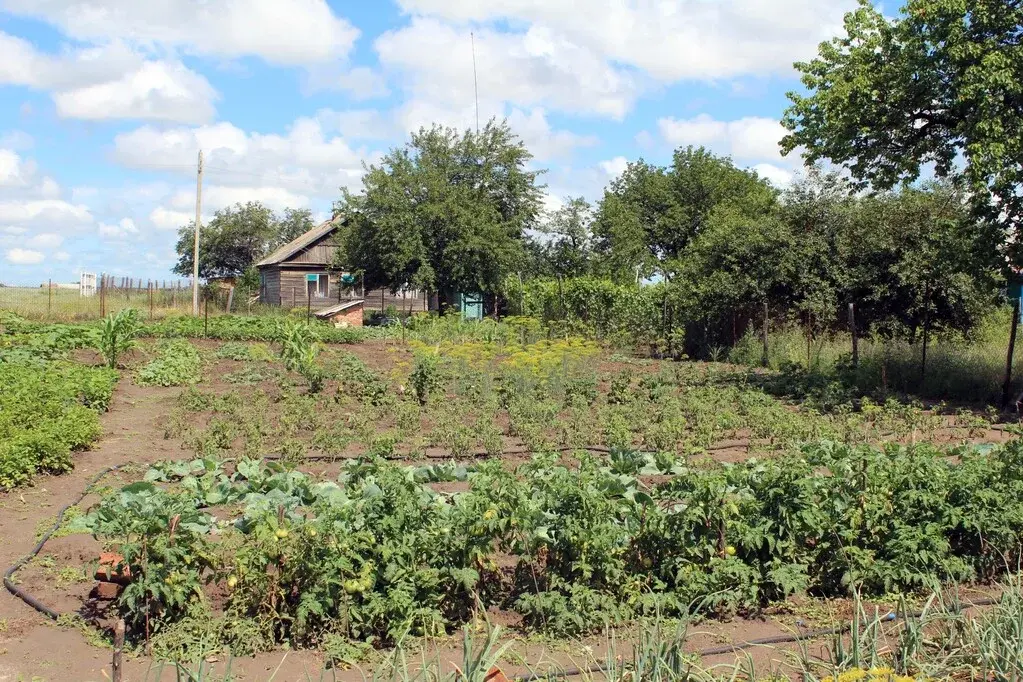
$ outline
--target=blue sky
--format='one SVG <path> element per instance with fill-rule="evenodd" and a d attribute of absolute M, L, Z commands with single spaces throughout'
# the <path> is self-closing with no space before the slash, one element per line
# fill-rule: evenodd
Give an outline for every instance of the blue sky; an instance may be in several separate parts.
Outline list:
<path fill-rule="evenodd" d="M 406 139 L 408 131 L 433 122 L 465 128 L 474 121 L 471 33 L 475 39 L 481 117 L 506 117 L 536 156 L 535 166 L 547 169 L 548 207 L 577 194 L 594 201 L 630 159 L 666 162 L 677 145 L 702 144 L 784 185 L 799 170 L 799 159 L 780 157 L 777 148 L 786 91 L 799 87 L 791 62 L 812 57 L 818 42 L 835 34 L 852 0 L 205 0 L 0 0 L 0 282 L 74 281 L 82 270 L 151 279 L 170 278 L 177 228 L 194 218 L 195 164 L 199 148 L 207 155 L 203 216 L 234 203 L 257 199 L 276 209 L 305 206 L 324 216 L 342 186 L 358 190 L 363 166 Z"/>

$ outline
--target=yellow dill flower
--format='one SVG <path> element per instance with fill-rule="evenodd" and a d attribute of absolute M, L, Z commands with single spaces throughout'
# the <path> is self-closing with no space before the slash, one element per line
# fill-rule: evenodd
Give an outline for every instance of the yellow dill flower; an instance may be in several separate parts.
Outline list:
<path fill-rule="evenodd" d="M 838 676 L 838 682 L 856 682 L 865 679 L 868 675 L 867 671 L 859 668 L 853 668 L 855 669 L 848 670 L 842 673 Z"/>

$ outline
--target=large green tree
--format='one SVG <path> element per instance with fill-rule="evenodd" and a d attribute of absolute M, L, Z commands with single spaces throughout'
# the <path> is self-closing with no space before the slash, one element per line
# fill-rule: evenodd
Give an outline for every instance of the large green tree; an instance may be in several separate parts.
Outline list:
<path fill-rule="evenodd" d="M 1019 0 L 909 0 L 896 18 L 885 17 L 867 0 L 860 0 L 860 7 L 845 17 L 845 35 L 821 45 L 817 59 L 796 64 L 808 93 L 790 93 L 791 104 L 782 122 L 791 132 L 781 143 L 786 152 L 800 149 L 808 161 L 829 160 L 848 169 L 859 184 L 883 190 L 920 177 L 923 168 L 932 165 L 938 177 L 958 177 L 968 183 L 973 208 L 989 220 L 1017 230 L 1023 213 L 1023 6 Z"/>
<path fill-rule="evenodd" d="M 203 225 L 200 233 L 199 274 L 202 279 L 239 276 L 267 253 L 271 246 L 279 241 L 278 223 L 274 212 L 259 202 L 249 202 L 218 210 L 208 225 Z M 193 270 L 194 223 L 179 229 L 179 237 L 176 247 L 179 259 L 174 269 L 175 273 L 185 276 L 191 275 Z"/>
<path fill-rule="evenodd" d="M 276 234 L 270 246 L 273 249 L 288 243 L 301 236 L 316 226 L 312 217 L 312 211 L 308 209 L 300 209 L 286 208 L 282 215 L 276 217 Z"/>
<path fill-rule="evenodd" d="M 257 200 L 243 204 L 239 203 L 216 212 L 213 219 L 201 228 L 200 239 L 199 272 L 201 278 L 239 277 L 272 250 L 295 239 L 314 227 L 311 211 L 307 209 L 286 209 L 281 217 Z M 187 277 L 193 272 L 194 227 L 194 222 L 179 229 L 176 247 L 179 260 L 172 271 Z"/>
<path fill-rule="evenodd" d="M 703 148 L 686 147 L 675 151 L 671 167 L 659 167 L 640 161 L 629 164 L 621 176 L 615 179 L 604 192 L 593 226 L 597 250 L 601 253 L 606 271 L 617 279 L 635 278 L 638 270 L 641 276 L 660 274 L 670 278 L 677 268 L 677 262 L 704 228 L 711 213 L 719 206 L 726 205 L 749 217 L 770 212 L 777 194 L 765 179 L 759 178 L 755 172 L 737 168 L 728 157 L 717 156 Z"/>
<path fill-rule="evenodd" d="M 554 211 L 550 212 L 538 228 L 538 235 L 529 239 L 526 244 L 530 264 L 525 268 L 531 276 L 554 277 L 579 277 L 589 273 L 593 264 L 592 207 L 583 197 L 569 198 L 567 202 Z"/>
<path fill-rule="evenodd" d="M 496 292 L 506 275 L 515 271 L 523 257 L 523 231 L 537 226 L 543 190 L 537 181 L 541 172 L 528 168 L 532 156 L 506 123 L 490 122 L 480 131 L 459 132 L 438 126 L 412 133 L 410 143 L 390 151 L 378 165 L 371 166 L 363 179 L 364 190 L 358 195 L 345 192 L 334 210 L 345 218 L 340 261 L 347 269 L 361 273 L 368 288 L 385 286 L 394 291 L 404 286 L 420 289 Z"/>
<path fill-rule="evenodd" d="M 862 325 L 881 334 L 916 341 L 925 327 L 936 333 L 949 332 L 969 333 L 996 300 L 999 268 L 1002 262 L 998 251 L 999 231 L 988 222 L 976 220 L 970 209 L 967 192 L 949 182 L 930 182 L 921 187 L 906 188 L 861 199 L 843 233 L 838 236 L 838 251 L 843 270 L 841 298 L 856 304 Z"/>

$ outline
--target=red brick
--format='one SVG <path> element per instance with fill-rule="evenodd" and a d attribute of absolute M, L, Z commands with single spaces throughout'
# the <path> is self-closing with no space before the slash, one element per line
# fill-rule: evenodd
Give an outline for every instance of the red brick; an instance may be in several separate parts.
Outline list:
<path fill-rule="evenodd" d="M 116 599 L 124 588 L 123 586 L 112 582 L 98 581 L 91 592 L 91 596 L 96 599 L 105 600 L 112 600 Z"/>
<path fill-rule="evenodd" d="M 122 564 L 124 560 L 122 555 L 111 552 L 105 552 L 100 554 L 99 561 L 99 565 L 94 577 L 99 581 L 125 584 L 130 581 L 131 576 L 130 569 L 126 566 Z"/>

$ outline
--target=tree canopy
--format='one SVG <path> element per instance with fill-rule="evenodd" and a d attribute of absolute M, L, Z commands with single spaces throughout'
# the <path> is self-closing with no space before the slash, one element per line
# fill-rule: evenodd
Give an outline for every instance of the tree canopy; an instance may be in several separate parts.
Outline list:
<path fill-rule="evenodd" d="M 204 279 L 240 276 L 271 251 L 303 234 L 314 226 L 311 211 L 307 209 L 288 209 L 280 216 L 260 202 L 252 201 L 245 204 L 237 204 L 217 211 L 211 221 L 200 230 L 199 276 Z M 193 268 L 194 238 L 194 222 L 179 229 L 176 249 L 179 259 L 173 270 L 177 275 L 191 276 Z"/>
<path fill-rule="evenodd" d="M 203 279 L 239 276 L 268 252 L 269 247 L 278 241 L 278 234 L 276 218 L 272 210 L 258 202 L 250 202 L 218 210 L 208 225 L 203 225 L 200 233 L 199 276 Z M 191 275 L 193 268 L 194 223 L 179 229 L 179 236 L 176 248 L 179 258 L 173 272 L 186 276 Z"/>
<path fill-rule="evenodd" d="M 507 124 L 492 121 L 478 132 L 462 132 L 437 126 L 413 133 L 408 144 L 391 150 L 378 165 L 370 167 L 364 178 L 361 194 L 344 193 L 334 210 L 346 218 L 340 260 L 349 270 L 361 272 L 367 287 L 385 286 L 394 291 L 406 286 L 418 289 L 495 292 L 507 274 L 514 271 L 522 260 L 524 231 L 537 226 L 543 191 L 537 180 L 542 172 L 528 169 L 531 155 Z"/>
<path fill-rule="evenodd" d="M 548 214 L 537 230 L 538 234 L 526 241 L 527 259 L 531 261 L 524 269 L 533 276 L 560 277 L 576 277 L 588 274 L 592 270 L 594 257 L 592 229 L 593 214 L 591 205 L 582 197 L 568 198 L 566 203 Z"/>
<path fill-rule="evenodd" d="M 784 151 L 801 150 L 807 161 L 829 160 L 848 169 L 860 185 L 882 190 L 920 178 L 923 169 L 931 165 L 938 177 L 963 179 L 970 189 L 973 208 L 989 220 L 1018 230 L 1023 213 L 1023 195 L 1019 192 L 1023 175 L 1023 4 L 1017 0 L 909 0 L 898 17 L 887 19 L 866 0 L 860 0 L 860 7 L 845 17 L 845 34 L 820 46 L 818 57 L 809 62 L 796 64 L 808 94 L 789 93 L 792 103 L 782 122 L 791 132 L 782 141 Z"/>
<path fill-rule="evenodd" d="M 737 168 L 728 157 L 717 156 L 702 148 L 689 147 L 676 150 L 670 167 L 654 166 L 642 160 L 629 164 L 624 172 L 608 186 L 598 208 L 593 228 L 597 251 L 602 255 L 605 270 L 617 279 L 635 279 L 637 267 L 642 276 L 660 274 L 670 277 L 676 268 L 675 264 L 703 229 L 709 217 L 716 207 L 729 204 L 737 212 L 752 215 L 768 210 L 775 201 L 776 191 L 753 171 Z"/>

